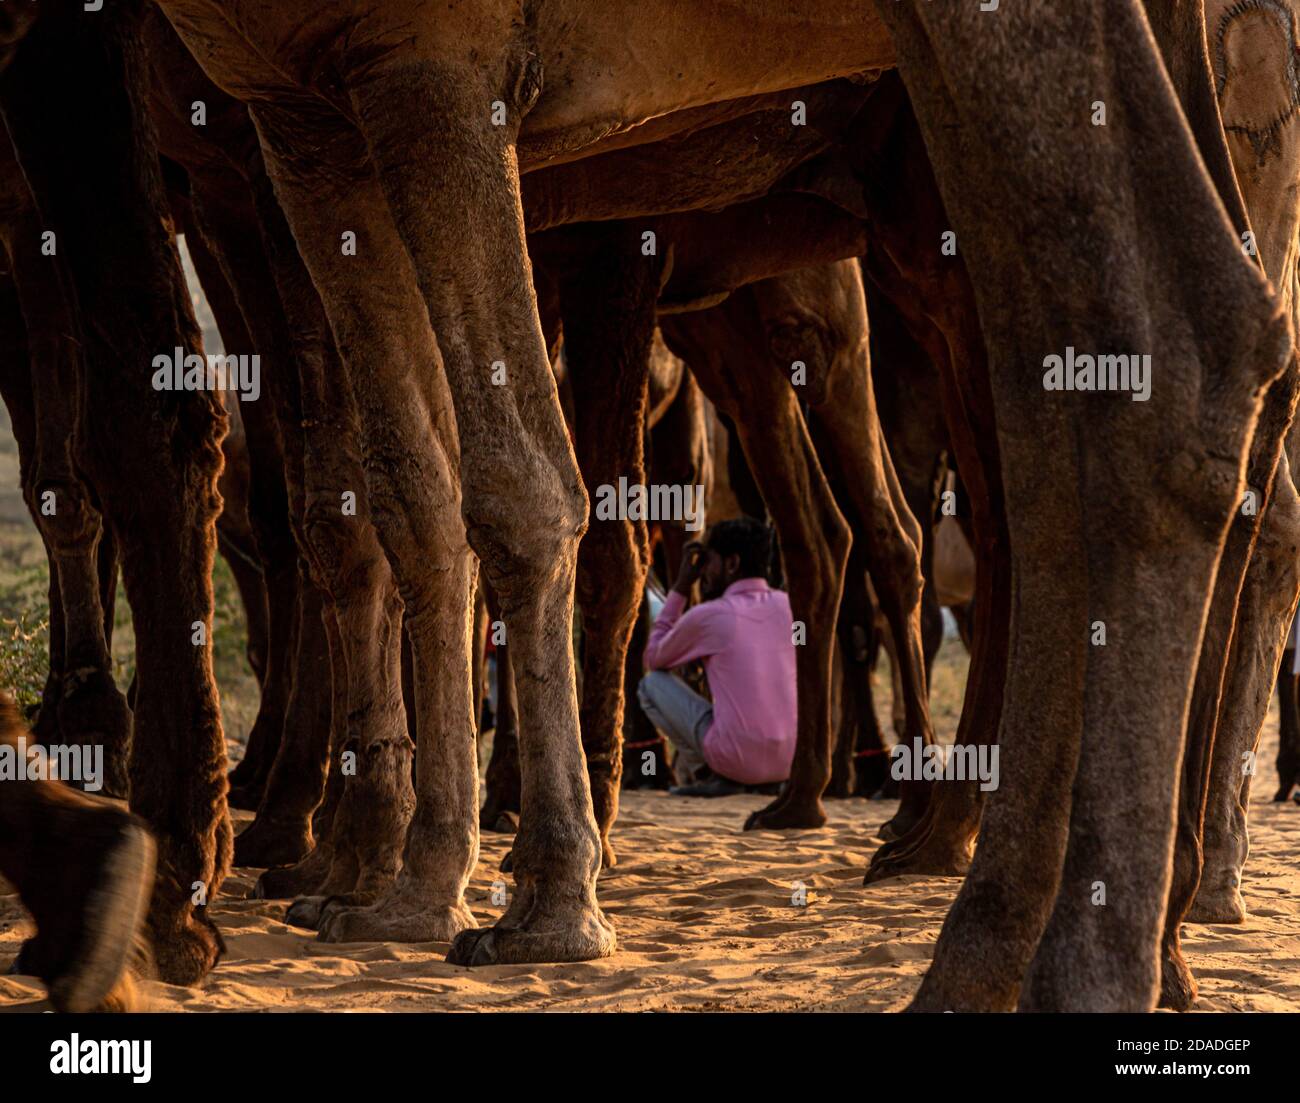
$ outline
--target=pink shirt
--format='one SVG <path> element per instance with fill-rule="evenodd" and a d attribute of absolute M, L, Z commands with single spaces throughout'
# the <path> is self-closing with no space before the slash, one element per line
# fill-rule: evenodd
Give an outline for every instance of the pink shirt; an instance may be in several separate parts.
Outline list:
<path fill-rule="evenodd" d="M 788 778 L 795 748 L 797 724 L 796 669 L 789 598 L 785 592 L 771 589 L 762 578 L 747 578 L 731 584 L 719 599 L 702 603 L 681 615 L 687 599 L 675 592 L 670 593 L 650 633 L 644 656 L 646 668 L 663 671 L 702 658 L 714 704 L 713 722 L 702 742 L 703 757 L 713 771 L 742 784 L 763 784 Z"/>

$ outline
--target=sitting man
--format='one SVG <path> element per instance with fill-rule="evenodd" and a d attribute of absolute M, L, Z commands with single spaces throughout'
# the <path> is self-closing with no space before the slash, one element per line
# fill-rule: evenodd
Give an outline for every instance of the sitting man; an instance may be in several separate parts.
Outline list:
<path fill-rule="evenodd" d="M 754 519 L 743 518 L 720 523 L 709 530 L 705 542 L 687 545 L 676 583 L 652 628 L 643 657 L 648 672 L 639 684 L 638 698 L 646 714 L 677 748 L 675 768 L 680 780 L 689 781 L 707 766 L 714 776 L 671 789 L 677 795 L 720 796 L 743 791 L 745 785 L 762 785 L 787 780 L 795 748 L 797 713 L 795 659 L 788 594 L 770 588 L 765 578 L 771 553 L 772 530 Z M 713 703 L 699 695 L 669 669 L 702 659 Z M 694 582 L 699 578 L 704 601 L 683 615 Z"/>

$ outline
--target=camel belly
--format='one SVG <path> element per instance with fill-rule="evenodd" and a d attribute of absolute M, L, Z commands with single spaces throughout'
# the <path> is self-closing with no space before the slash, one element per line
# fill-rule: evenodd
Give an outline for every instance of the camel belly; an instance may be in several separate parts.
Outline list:
<path fill-rule="evenodd" d="M 525 119 L 519 145 L 524 167 L 601 143 L 622 145 L 661 140 L 677 132 L 678 124 L 669 114 L 896 66 L 893 44 L 872 3 L 857 0 L 541 0 L 536 4 L 534 33 L 543 68 L 543 95 Z"/>

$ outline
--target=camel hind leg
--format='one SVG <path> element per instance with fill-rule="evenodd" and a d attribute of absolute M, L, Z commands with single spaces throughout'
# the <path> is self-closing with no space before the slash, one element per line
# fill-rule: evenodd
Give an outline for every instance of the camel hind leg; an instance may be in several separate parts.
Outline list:
<path fill-rule="evenodd" d="M 581 259 L 567 268 L 561 283 L 567 364 L 573 384 L 577 457 L 589 498 L 617 485 L 621 476 L 634 486 L 647 483 L 644 452 L 650 360 L 661 265 L 642 254 L 640 230 L 617 225 L 568 230 L 566 237 L 581 242 Z M 646 521 L 596 515 L 579 545 L 576 582 L 584 634 L 581 727 L 596 820 L 601 833 L 604 867 L 613 867 L 617 860 L 609 836 L 616 816 L 623 763 L 624 677 L 629 643 L 650 562 Z"/>
<path fill-rule="evenodd" d="M 831 670 L 835 625 L 849 552 L 850 532 L 825 478 L 795 394 L 782 370 L 771 362 L 756 303 L 748 289 L 712 310 L 662 319 L 663 334 L 670 347 L 687 362 L 706 396 L 736 425 L 746 460 L 774 522 L 786 568 L 793 619 L 804 626 L 805 639 L 796 649 L 798 732 L 789 781 L 779 798 L 747 818 L 746 830 L 822 826 L 827 818 L 820 799 L 831 777 Z"/>

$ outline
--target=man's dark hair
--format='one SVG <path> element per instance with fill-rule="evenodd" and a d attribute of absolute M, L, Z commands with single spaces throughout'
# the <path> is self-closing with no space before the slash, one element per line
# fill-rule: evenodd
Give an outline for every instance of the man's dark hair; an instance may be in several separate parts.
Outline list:
<path fill-rule="evenodd" d="M 759 577 L 768 578 L 772 552 L 772 531 L 770 526 L 751 517 L 742 517 L 720 522 L 709 529 L 706 540 L 706 547 L 724 558 L 733 555 L 739 556 L 740 563 L 737 578 Z"/>

